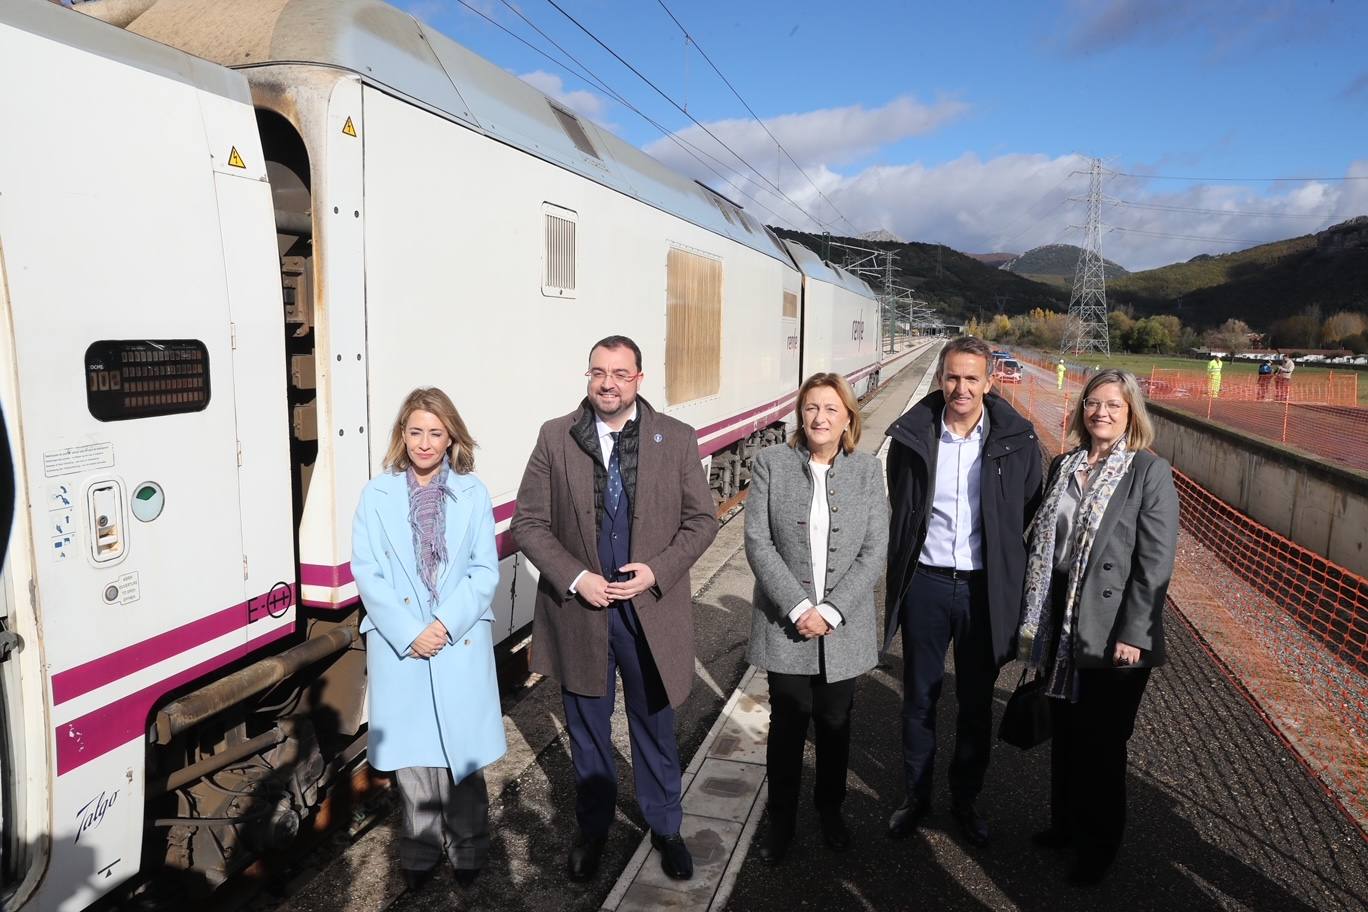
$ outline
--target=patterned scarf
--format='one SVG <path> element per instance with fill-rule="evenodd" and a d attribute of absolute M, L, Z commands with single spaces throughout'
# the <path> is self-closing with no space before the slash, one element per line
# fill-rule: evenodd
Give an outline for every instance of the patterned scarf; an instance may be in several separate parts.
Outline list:
<path fill-rule="evenodd" d="M 1083 572 L 1108 503 L 1134 458 L 1122 439 L 1115 445 L 1098 474 L 1092 479 L 1075 514 L 1068 572 L 1067 596 L 1054 655 L 1047 655 L 1054 623 L 1051 587 L 1054 569 L 1055 543 L 1059 505 L 1071 478 L 1087 458 L 1087 449 L 1080 449 L 1065 456 L 1053 483 L 1028 532 L 1029 549 L 1022 620 L 1019 630 L 1019 656 L 1033 669 L 1050 668 L 1048 696 L 1077 701 L 1077 677 L 1074 662 L 1074 642 Z"/>
<path fill-rule="evenodd" d="M 426 486 L 420 484 L 412 467 L 406 472 L 409 500 L 409 521 L 412 529 L 416 560 L 421 578 L 435 605 L 437 598 L 438 572 L 447 559 L 445 539 L 445 497 L 455 495 L 445 486 L 450 469 L 445 460 Z"/>

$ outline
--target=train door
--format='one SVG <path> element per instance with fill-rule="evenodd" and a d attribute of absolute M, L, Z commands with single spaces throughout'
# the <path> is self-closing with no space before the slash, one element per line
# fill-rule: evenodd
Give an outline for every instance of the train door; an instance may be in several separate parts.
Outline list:
<path fill-rule="evenodd" d="M 307 148 L 293 125 L 274 112 L 258 109 L 256 113 L 272 193 L 283 302 L 286 387 L 287 391 L 292 509 L 294 533 L 294 553 L 298 555 L 298 532 L 319 450 L 317 384 L 312 208 L 310 164 Z"/>

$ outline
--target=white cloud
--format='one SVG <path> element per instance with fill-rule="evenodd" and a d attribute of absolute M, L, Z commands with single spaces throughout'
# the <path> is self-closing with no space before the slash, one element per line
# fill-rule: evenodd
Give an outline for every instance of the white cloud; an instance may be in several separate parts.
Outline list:
<path fill-rule="evenodd" d="M 967 111 L 969 105 L 949 98 L 929 105 L 904 95 L 881 107 L 871 109 L 857 105 L 776 116 L 763 121 L 802 168 L 839 165 L 854 161 L 894 142 L 933 131 Z M 777 152 L 775 142 L 754 119 L 730 119 L 705 123 L 706 129 L 773 180 Z M 646 145 L 646 151 L 671 166 L 701 178 L 715 180 L 716 176 L 671 139 L 663 138 Z M 718 161 L 728 163 L 734 173 L 750 173 L 698 126 L 690 126 L 675 135 Z M 794 170 L 786 158 L 778 170 Z"/>
<path fill-rule="evenodd" d="M 885 228 L 908 240 L 942 243 L 965 252 L 1020 251 L 1051 243 L 1080 243 L 1086 215 L 1087 163 L 1081 156 L 1005 155 L 985 160 L 968 153 L 946 164 L 879 165 L 845 177 L 824 169 L 810 173 L 834 205 L 862 231 Z M 1103 255 L 1135 271 L 1185 260 L 1202 253 L 1219 254 L 1274 240 L 1311 233 L 1352 216 L 1368 213 L 1368 181 L 1318 182 L 1290 185 L 1266 192 L 1252 186 L 1204 185 L 1168 191 L 1158 181 L 1118 176 L 1108 180 L 1103 191 L 1110 198 L 1146 206 L 1103 206 L 1102 220 L 1111 229 L 1102 236 Z M 827 219 L 835 218 L 807 182 L 785 182 L 784 189 L 799 205 Z M 1347 176 L 1368 176 L 1368 159 L 1350 167 Z M 756 192 L 763 202 L 780 212 L 789 207 Z M 1204 239 L 1231 239 L 1229 243 Z"/>

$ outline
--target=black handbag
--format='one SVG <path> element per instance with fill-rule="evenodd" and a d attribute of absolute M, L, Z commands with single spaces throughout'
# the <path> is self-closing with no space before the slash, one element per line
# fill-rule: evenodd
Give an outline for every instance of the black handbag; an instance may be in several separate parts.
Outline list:
<path fill-rule="evenodd" d="M 1024 750 L 1028 750 L 1049 740 L 1052 735 L 1051 709 L 1046 691 L 1047 681 L 1043 673 L 1028 679 L 1029 670 L 1024 670 L 1016 688 L 1007 701 L 999 729 L 999 740 Z"/>

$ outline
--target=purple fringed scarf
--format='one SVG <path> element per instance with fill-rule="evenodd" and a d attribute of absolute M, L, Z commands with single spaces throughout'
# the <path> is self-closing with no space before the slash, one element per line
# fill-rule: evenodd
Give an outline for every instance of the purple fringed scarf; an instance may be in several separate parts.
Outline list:
<path fill-rule="evenodd" d="M 438 572 L 447 559 L 445 540 L 445 496 L 453 496 L 446 486 L 449 467 L 445 461 L 426 486 L 420 484 L 412 467 L 406 473 L 409 498 L 409 520 L 412 529 L 416 560 L 420 576 L 434 603 L 437 599 Z"/>

